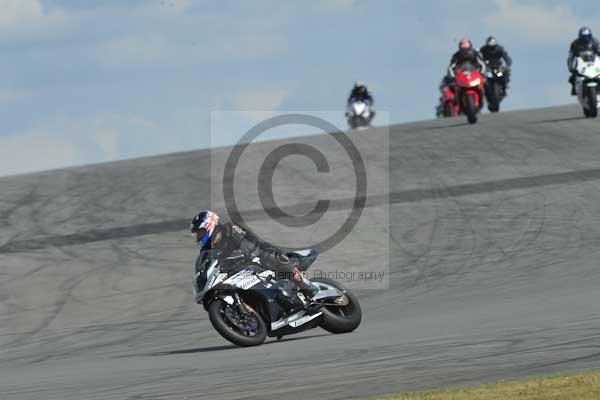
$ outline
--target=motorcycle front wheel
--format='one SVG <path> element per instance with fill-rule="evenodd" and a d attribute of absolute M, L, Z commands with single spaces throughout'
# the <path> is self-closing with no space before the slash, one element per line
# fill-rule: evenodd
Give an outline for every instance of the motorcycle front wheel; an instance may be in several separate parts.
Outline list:
<path fill-rule="evenodd" d="M 231 305 L 221 299 L 217 299 L 209 305 L 208 310 L 210 320 L 214 328 L 227 340 L 239 346 L 245 347 L 261 345 L 267 337 L 267 329 L 265 324 L 261 317 L 253 310 L 248 308 L 244 313 L 237 304 Z"/>
<path fill-rule="evenodd" d="M 598 111 L 597 94 L 597 88 L 592 86 L 593 87 L 588 87 L 587 92 L 587 99 L 588 105 L 587 116 L 592 118 L 596 118 L 597 116 Z"/>
<path fill-rule="evenodd" d="M 477 121 L 476 109 L 475 102 L 472 95 L 467 95 L 466 99 L 465 100 L 464 113 L 467 117 L 468 123 L 471 124 L 475 124 Z"/>
<path fill-rule="evenodd" d="M 502 89 L 499 82 L 490 82 L 490 86 L 486 89 L 488 89 L 488 108 L 490 112 L 495 113 L 499 111 L 500 107 L 500 102 L 502 97 L 501 92 L 502 94 Z"/>

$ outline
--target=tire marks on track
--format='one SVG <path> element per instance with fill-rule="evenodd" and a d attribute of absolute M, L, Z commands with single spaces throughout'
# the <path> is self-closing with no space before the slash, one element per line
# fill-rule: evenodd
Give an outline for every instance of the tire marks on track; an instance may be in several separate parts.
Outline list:
<path fill-rule="evenodd" d="M 600 180 L 600 169 L 586 169 L 552 174 L 548 174 L 526 177 L 512 178 L 483 182 L 445 186 L 441 192 L 438 188 L 430 189 L 419 189 L 395 192 L 387 194 L 368 196 L 366 207 L 376 207 L 389 202 L 389 205 L 419 202 L 427 200 L 432 200 L 463 197 L 473 195 L 567 184 Z M 72 234 L 43 236 L 32 240 L 12 240 L 0 246 L 0 254 L 15 253 L 37 250 L 52 247 L 63 247 L 109 240 L 115 240 L 153 234 L 184 231 L 190 219 L 180 218 L 166 221 L 140 224 L 102 229 L 94 229 Z M 351 209 L 355 199 L 344 199 L 332 200 L 330 204 L 330 211 L 338 211 Z M 249 221 L 260 219 L 264 217 L 264 209 L 244 211 L 245 218 Z M 308 204 L 298 203 L 287 208 L 307 208 Z"/>

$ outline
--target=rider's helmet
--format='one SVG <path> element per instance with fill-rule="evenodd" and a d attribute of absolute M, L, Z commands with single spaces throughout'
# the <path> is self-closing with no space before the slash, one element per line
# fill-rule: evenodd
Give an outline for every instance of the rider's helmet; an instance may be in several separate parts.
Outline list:
<path fill-rule="evenodd" d="M 498 44 L 496 39 L 492 36 L 489 36 L 486 40 L 486 45 L 492 48 L 495 48 L 497 45 Z"/>
<path fill-rule="evenodd" d="M 219 217 L 216 213 L 209 210 L 204 210 L 206 211 L 202 211 L 193 218 L 190 224 L 190 231 L 194 236 L 198 244 L 203 247 L 208 243 L 216 227 L 219 223 Z"/>
<path fill-rule="evenodd" d="M 579 40 L 583 42 L 583 43 L 587 43 L 591 42 L 592 38 L 592 32 L 590 28 L 586 26 L 583 26 L 579 31 Z"/>
<path fill-rule="evenodd" d="M 458 45 L 460 53 L 464 56 L 466 56 L 471 52 L 473 48 L 473 44 L 470 40 L 466 38 L 463 38 L 459 41 L 459 45 Z"/>
<path fill-rule="evenodd" d="M 357 81 L 354 83 L 353 92 L 356 94 L 366 95 L 367 93 L 367 89 L 366 85 L 362 82 L 361 81 Z"/>

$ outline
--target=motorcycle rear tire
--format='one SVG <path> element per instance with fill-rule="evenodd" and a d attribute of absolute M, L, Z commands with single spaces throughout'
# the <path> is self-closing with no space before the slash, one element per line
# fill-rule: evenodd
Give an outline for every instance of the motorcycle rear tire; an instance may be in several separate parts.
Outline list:
<path fill-rule="evenodd" d="M 341 284 L 333 280 L 323 278 L 318 279 L 313 279 L 312 282 L 318 285 L 319 282 L 327 284 L 332 286 L 339 290 L 344 292 L 349 301 L 348 305 L 342 307 L 338 306 L 323 307 L 323 319 L 320 324 L 322 328 L 332 333 L 337 334 L 348 333 L 353 331 L 360 325 L 362 317 L 362 313 L 359 302 L 355 295 L 348 290 Z M 345 309 L 345 313 L 339 311 Z"/>

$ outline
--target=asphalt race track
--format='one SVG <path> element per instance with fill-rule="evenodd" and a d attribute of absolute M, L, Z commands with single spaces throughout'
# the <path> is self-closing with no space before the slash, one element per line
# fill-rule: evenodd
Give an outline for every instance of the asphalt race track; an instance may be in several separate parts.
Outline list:
<path fill-rule="evenodd" d="M 211 175 L 219 177 L 228 148 L 209 151 L 195 151 L 0 179 L 0 399 L 263 399 L 298 398 L 344 399 L 600 367 L 600 121 L 581 118 L 581 110 L 574 106 L 486 115 L 473 127 L 461 118 L 421 122 L 394 126 L 349 134 L 365 160 L 369 185 L 363 217 L 344 241 L 323 253 L 317 268 L 327 271 L 386 265 L 386 286 L 358 289 L 364 313 L 363 324 L 352 334 L 332 335 L 318 329 L 253 348 L 234 348 L 213 330 L 203 309 L 194 303 L 191 288 L 192 264 L 196 251 L 185 228 L 194 212 L 210 204 L 224 212 L 220 185 L 211 183 Z M 282 161 L 274 173 L 275 200 L 298 215 L 311 210 L 322 187 L 331 201 L 325 222 L 329 226 L 349 213 L 355 189 L 334 174 L 346 154 L 326 134 L 301 139 L 328 153 L 331 174 L 318 173 L 310 159 L 294 156 Z M 255 178 L 237 180 L 236 193 L 241 213 L 270 239 L 281 237 L 281 227 L 267 218 L 256 195 Z M 248 148 L 259 154 L 294 139 L 281 142 L 265 142 Z M 299 243 L 326 229 L 316 228 L 310 233 L 289 233 Z M 260 167 L 257 163 L 235 174 L 252 174 Z"/>

